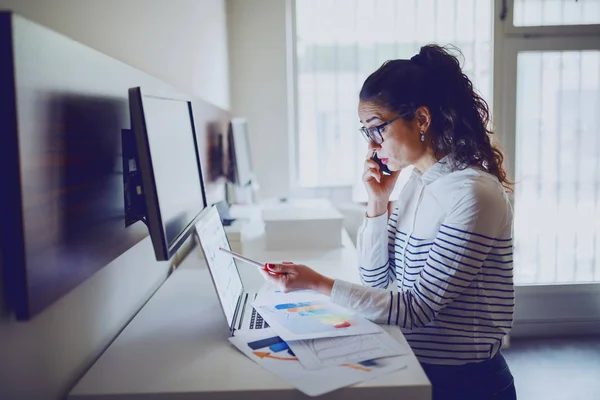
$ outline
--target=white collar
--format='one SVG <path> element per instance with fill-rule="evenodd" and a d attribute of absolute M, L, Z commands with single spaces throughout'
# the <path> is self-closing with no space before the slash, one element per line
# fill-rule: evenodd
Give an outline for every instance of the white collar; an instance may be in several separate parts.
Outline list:
<path fill-rule="evenodd" d="M 455 169 L 452 165 L 449 155 L 446 155 L 435 164 L 423 173 L 422 173 L 416 168 L 413 169 L 413 174 L 417 175 L 425 185 L 427 185 L 444 176 L 450 173 Z"/>

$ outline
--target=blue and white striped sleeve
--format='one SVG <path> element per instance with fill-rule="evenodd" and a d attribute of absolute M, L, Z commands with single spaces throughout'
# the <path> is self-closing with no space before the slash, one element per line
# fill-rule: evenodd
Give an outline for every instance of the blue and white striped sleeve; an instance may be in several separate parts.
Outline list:
<path fill-rule="evenodd" d="M 342 281 L 336 279 L 331 296 L 332 302 L 357 312 L 378 323 L 396 324 L 408 329 L 424 326 L 436 319 L 437 315 L 457 297 L 466 291 L 479 273 L 491 250 L 499 243 L 510 243 L 510 238 L 499 238 L 500 233 L 509 232 L 512 225 L 512 214 L 506 197 L 485 193 L 479 193 L 471 188 L 458 200 L 441 225 L 427 257 L 425 264 L 412 288 L 397 293 L 387 290 L 368 288 Z"/>
<path fill-rule="evenodd" d="M 379 288 L 387 288 L 395 279 L 393 267 L 390 264 L 388 248 L 388 212 L 373 218 L 366 218 L 357 235 L 357 254 L 361 281 L 364 286 Z"/>

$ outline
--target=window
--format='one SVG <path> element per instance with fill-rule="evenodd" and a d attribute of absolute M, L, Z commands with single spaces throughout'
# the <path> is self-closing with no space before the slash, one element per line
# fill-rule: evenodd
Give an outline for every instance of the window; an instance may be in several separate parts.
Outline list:
<path fill-rule="evenodd" d="M 357 103 L 359 90 L 365 78 L 389 58 L 411 58 L 426 43 L 454 44 L 464 52 L 464 70 L 494 110 L 494 127 L 503 146 L 507 170 L 516 182 L 513 200 L 515 213 L 515 280 L 521 285 L 600 282 L 600 0 L 295 0 L 296 118 L 297 186 L 308 188 L 341 186 L 353 188 L 353 200 L 366 201 L 367 197 L 360 179 L 367 146 L 358 131 Z"/>
<path fill-rule="evenodd" d="M 495 64 L 500 72 L 496 83 L 501 90 L 502 100 L 497 101 L 496 115 L 503 115 L 501 122 L 509 170 L 513 171 L 516 183 L 514 198 L 515 221 L 514 225 L 515 281 L 520 284 L 562 284 L 600 282 L 600 24 L 600 0 L 503 0 L 507 6 L 507 14 L 495 43 L 503 49 Z"/>
<path fill-rule="evenodd" d="M 514 0 L 514 15 L 513 20 L 514 26 L 550 26 L 581 25 L 600 24 L 600 2 L 595 0 Z"/>
<path fill-rule="evenodd" d="M 517 185 L 515 204 L 516 261 L 520 267 L 516 270 L 516 281 L 524 283 L 556 283 L 600 281 L 600 131 L 600 51 L 588 50 L 584 51 L 540 51 L 520 52 L 517 57 L 516 156 Z"/>
<path fill-rule="evenodd" d="M 465 58 L 464 69 L 484 96 L 491 104 L 492 80 L 492 46 L 493 0 L 295 0 L 295 7 L 296 132 L 297 186 L 310 187 L 356 186 L 354 200 L 366 200 L 366 194 L 360 182 L 367 145 L 358 130 L 359 126 L 357 114 L 358 94 L 364 80 L 386 60 L 411 57 L 418 52 L 420 46 L 433 42 L 440 44 L 453 44 L 462 50 Z"/>

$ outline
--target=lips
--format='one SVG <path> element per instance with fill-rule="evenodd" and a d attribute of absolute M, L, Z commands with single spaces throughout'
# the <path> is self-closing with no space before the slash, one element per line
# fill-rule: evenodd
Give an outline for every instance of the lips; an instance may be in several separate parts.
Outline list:
<path fill-rule="evenodd" d="M 380 160 L 383 164 L 387 164 L 388 162 L 388 158 L 381 158 Z"/>

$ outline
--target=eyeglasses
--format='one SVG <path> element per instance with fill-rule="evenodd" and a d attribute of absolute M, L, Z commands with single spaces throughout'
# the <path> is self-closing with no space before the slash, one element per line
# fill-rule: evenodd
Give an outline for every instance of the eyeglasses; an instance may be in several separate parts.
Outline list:
<path fill-rule="evenodd" d="M 383 143 L 383 138 L 382 134 L 385 127 L 401 117 L 400 114 L 394 118 L 376 126 L 368 128 L 364 127 L 358 128 L 367 142 L 372 141 L 377 144 Z"/>

